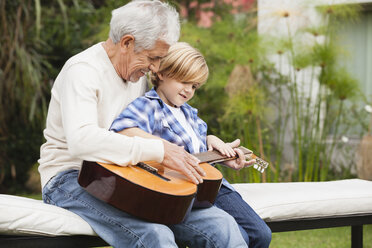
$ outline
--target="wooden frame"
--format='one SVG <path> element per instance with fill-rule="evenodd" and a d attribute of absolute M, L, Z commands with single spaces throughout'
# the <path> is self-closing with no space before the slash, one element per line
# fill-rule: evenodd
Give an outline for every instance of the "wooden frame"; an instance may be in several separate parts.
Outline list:
<path fill-rule="evenodd" d="M 103 240 L 97 236 L 80 235 L 66 236 L 53 236 L 55 237 L 37 235 L 27 236 L 4 235 L 0 235 L 0 248 L 27 248 L 31 247 L 44 248 L 51 248 L 49 247 L 58 248 L 75 248 L 77 247 L 82 248 L 95 247 L 106 246 L 110 246 Z"/>
<path fill-rule="evenodd" d="M 276 221 L 266 221 L 272 232 L 279 232 L 294 231 L 315 229 L 326 228 L 340 227 L 347 226 L 351 226 L 351 248 L 363 248 L 363 225 L 368 224 L 372 224 L 372 213 L 367 214 L 361 214 L 341 216 L 333 217 L 335 216 L 327 217 L 314 218 Z"/>

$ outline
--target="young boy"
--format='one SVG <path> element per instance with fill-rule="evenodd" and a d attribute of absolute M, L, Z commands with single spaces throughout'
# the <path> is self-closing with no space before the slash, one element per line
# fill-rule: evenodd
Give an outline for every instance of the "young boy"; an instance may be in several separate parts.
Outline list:
<path fill-rule="evenodd" d="M 241 141 L 237 140 L 228 145 L 214 135 L 207 135 L 207 124 L 197 116 L 197 110 L 186 103 L 193 97 L 196 89 L 206 82 L 209 73 L 207 64 L 200 52 L 186 43 L 180 42 L 171 46 L 166 57 L 161 60 L 158 73 L 152 75 L 153 88 L 142 97 L 137 98 L 125 109 L 113 123 L 110 129 L 116 132 L 131 136 L 131 129 L 141 129 L 146 132 L 169 141 L 183 147 L 190 153 L 197 153 L 215 149 L 227 156 L 234 156 L 237 151 L 232 148 L 238 146 Z M 250 247 L 268 247 L 271 240 L 271 231 L 264 222 L 224 178 L 222 185 L 216 200 L 215 205 L 233 216 L 237 222 L 245 240 Z M 242 160 L 240 162 L 226 161 L 226 165 L 236 169 L 242 168 Z M 244 165 L 250 165 L 256 161 L 253 160 L 243 162 Z M 240 159 L 243 159 L 240 153 Z"/>

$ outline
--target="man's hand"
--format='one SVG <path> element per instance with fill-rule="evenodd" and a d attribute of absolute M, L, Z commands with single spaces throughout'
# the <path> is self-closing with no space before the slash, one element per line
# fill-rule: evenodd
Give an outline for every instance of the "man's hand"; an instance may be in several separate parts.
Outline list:
<path fill-rule="evenodd" d="M 249 159 L 247 162 L 246 158 L 247 159 L 242 151 L 236 148 L 240 145 L 240 141 L 241 140 L 237 139 L 236 140 L 230 143 L 225 143 L 228 144 L 231 148 L 235 148 L 234 151 L 238 154 L 238 158 L 234 160 L 226 161 L 223 163 L 227 166 L 233 169 L 238 170 L 242 169 L 242 168 L 250 166 L 256 163 L 256 160 L 254 159 Z"/>
<path fill-rule="evenodd" d="M 164 149 L 164 158 L 162 162 L 164 166 L 177 171 L 183 174 L 189 178 L 193 183 L 198 184 L 203 182 L 202 177 L 206 175 L 204 171 L 199 165 L 199 160 L 195 157 L 187 152 L 186 152 L 184 148 L 171 143 L 163 139 Z"/>

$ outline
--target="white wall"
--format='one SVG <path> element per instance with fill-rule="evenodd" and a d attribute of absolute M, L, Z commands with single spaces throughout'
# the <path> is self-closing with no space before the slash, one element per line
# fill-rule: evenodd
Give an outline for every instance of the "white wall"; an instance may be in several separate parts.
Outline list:
<path fill-rule="evenodd" d="M 277 37 L 288 37 L 288 31 L 289 29 L 292 35 L 299 29 L 311 26 L 318 26 L 322 20 L 318 13 L 316 12 L 315 7 L 327 4 L 358 3 L 372 3 L 372 0 L 289 0 L 258 0 L 258 32 L 261 34 L 265 34 Z M 313 100 L 318 93 L 319 87 L 319 82 L 311 78 L 312 73 L 310 69 L 306 69 L 296 73 L 296 79 L 299 86 L 299 91 L 304 90 L 305 95 L 309 92 L 310 86 L 310 82 L 313 81 L 312 85 L 312 98 Z M 279 61 L 281 61 L 281 73 L 288 75 L 293 69 L 283 55 L 281 56 L 275 53 L 269 57 L 279 71 Z M 308 35 L 304 35 L 297 41 L 310 45 L 315 42 L 323 42 L 325 38 L 320 36 L 315 37 L 310 34 Z M 285 154 L 290 155 L 285 158 L 288 162 L 293 161 L 293 156 L 292 147 L 289 143 L 292 137 L 290 137 L 291 132 L 289 130 L 286 141 Z M 341 164 L 340 160 L 344 160 L 346 158 L 336 153 L 334 163 Z M 350 142 L 350 151 L 353 152 L 357 147 L 358 141 Z M 319 72 L 321 68 L 315 68 L 315 73 Z M 292 129 L 291 123 L 288 124 L 288 130 Z M 285 14 L 289 14 L 287 18 L 283 17 Z"/>

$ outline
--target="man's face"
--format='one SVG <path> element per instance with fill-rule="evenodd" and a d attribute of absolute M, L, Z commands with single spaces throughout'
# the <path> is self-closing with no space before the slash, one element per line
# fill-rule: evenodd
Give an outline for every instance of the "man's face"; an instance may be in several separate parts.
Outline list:
<path fill-rule="evenodd" d="M 134 40 L 133 43 L 130 47 L 129 45 L 126 56 L 122 56 L 121 61 L 121 74 L 124 79 L 132 82 L 136 82 L 146 73 L 150 71 L 157 72 L 159 68 L 161 59 L 166 56 L 170 46 L 163 41 L 157 41 L 153 49 L 147 50 L 143 50 L 139 52 L 134 52 Z"/>

